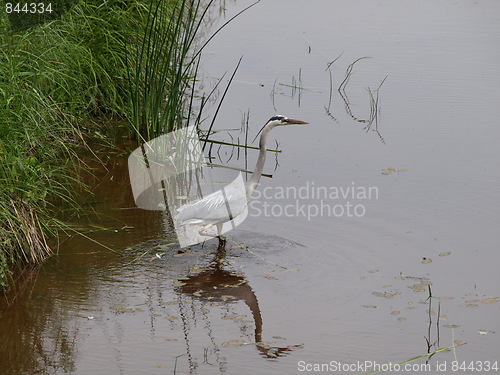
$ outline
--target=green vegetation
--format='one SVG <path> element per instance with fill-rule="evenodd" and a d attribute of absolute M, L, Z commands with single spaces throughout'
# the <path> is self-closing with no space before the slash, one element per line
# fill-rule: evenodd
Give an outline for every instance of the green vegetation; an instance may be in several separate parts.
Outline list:
<path fill-rule="evenodd" d="M 69 209 L 77 207 L 74 191 L 78 178 L 75 170 L 79 161 L 76 150 L 86 144 L 86 140 L 103 137 L 106 132 L 99 123 L 105 118 L 118 117 L 126 119 L 131 117 L 130 88 L 127 78 L 127 51 L 144 29 L 148 14 L 148 1 L 120 0 L 103 2 L 98 0 L 82 1 L 70 8 L 70 2 L 61 0 L 58 18 L 25 20 L 30 16 L 24 16 L 22 25 L 18 23 L 20 17 L 7 16 L 3 8 L 0 14 L 0 290 L 11 282 L 14 268 L 38 263 L 53 252 L 46 240 L 65 226 L 58 219 L 62 207 Z M 173 1 L 167 1 L 164 7 L 174 11 Z"/>
<path fill-rule="evenodd" d="M 78 208 L 76 189 L 81 190 L 77 168 L 83 164 L 78 156 L 79 150 L 87 146 L 87 141 L 107 139 L 114 131 L 104 123 L 121 124 L 139 141 L 145 141 L 188 124 L 200 125 L 204 106 L 217 87 L 205 96 L 198 97 L 195 86 L 201 53 L 208 42 L 228 23 L 255 3 L 244 9 L 203 42 L 199 33 L 206 25 L 209 12 L 215 0 L 87 0 L 51 0 L 54 12 L 45 16 L 0 12 L 0 290 L 6 288 L 13 280 L 13 269 L 38 264 L 54 251 L 46 241 L 68 227 L 61 219 L 61 214 Z M 120 121 L 106 121 L 116 117 Z"/>

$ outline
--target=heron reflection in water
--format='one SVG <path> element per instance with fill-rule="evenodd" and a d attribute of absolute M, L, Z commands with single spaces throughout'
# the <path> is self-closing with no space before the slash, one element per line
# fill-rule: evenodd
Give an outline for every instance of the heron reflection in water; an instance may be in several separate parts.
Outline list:
<path fill-rule="evenodd" d="M 270 118 L 266 124 L 261 129 L 256 137 L 260 134 L 259 151 L 258 159 L 251 178 L 246 182 L 244 192 L 235 184 L 230 184 L 223 189 L 215 192 L 194 203 L 185 205 L 177 209 L 177 214 L 174 218 L 183 225 L 195 224 L 204 226 L 198 233 L 203 236 L 218 237 L 219 241 L 217 252 L 222 252 L 225 250 L 226 240 L 222 233 L 222 229 L 224 222 L 231 220 L 244 212 L 253 193 L 258 186 L 264 167 L 266 156 L 266 144 L 269 133 L 274 127 L 298 124 L 308 124 L 307 122 L 289 118 L 281 115 L 277 115 Z M 208 230 L 215 225 L 217 229 L 217 234 L 208 233 Z M 228 217 L 228 207 L 230 212 Z"/>

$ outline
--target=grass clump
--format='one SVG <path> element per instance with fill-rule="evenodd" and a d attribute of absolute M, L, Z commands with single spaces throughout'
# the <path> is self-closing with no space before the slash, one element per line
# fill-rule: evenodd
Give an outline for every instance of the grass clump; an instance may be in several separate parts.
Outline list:
<path fill-rule="evenodd" d="M 77 150 L 89 138 L 100 136 L 107 131 L 97 124 L 99 119 L 112 117 L 129 118 L 131 113 L 125 46 L 144 30 L 149 1 L 119 0 L 104 1 L 92 0 L 74 3 L 66 0 L 52 1 L 54 8 L 59 4 L 62 11 L 55 17 L 19 24 L 16 18 L 0 12 L 0 291 L 9 285 L 15 268 L 38 263 L 52 253 L 46 238 L 56 235 L 64 226 L 57 218 L 63 208 L 76 207 L 75 195 L 76 169 L 78 162 Z"/>

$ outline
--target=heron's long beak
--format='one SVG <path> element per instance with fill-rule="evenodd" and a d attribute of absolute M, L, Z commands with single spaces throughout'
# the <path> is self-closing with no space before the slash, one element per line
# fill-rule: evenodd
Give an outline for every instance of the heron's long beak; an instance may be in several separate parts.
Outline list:
<path fill-rule="evenodd" d="M 288 118 L 287 121 L 288 124 L 309 124 L 309 123 L 304 121 L 293 119 Z"/>

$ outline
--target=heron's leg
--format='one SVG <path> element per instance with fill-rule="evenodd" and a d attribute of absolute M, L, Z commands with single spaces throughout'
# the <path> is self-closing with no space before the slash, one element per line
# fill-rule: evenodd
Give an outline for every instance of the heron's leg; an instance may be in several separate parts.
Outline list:
<path fill-rule="evenodd" d="M 217 223 L 217 229 L 219 242 L 217 250 L 217 256 L 219 263 L 221 263 L 225 260 L 226 252 L 225 245 L 226 247 L 226 237 L 221 234 L 223 225 L 223 223 Z"/>

